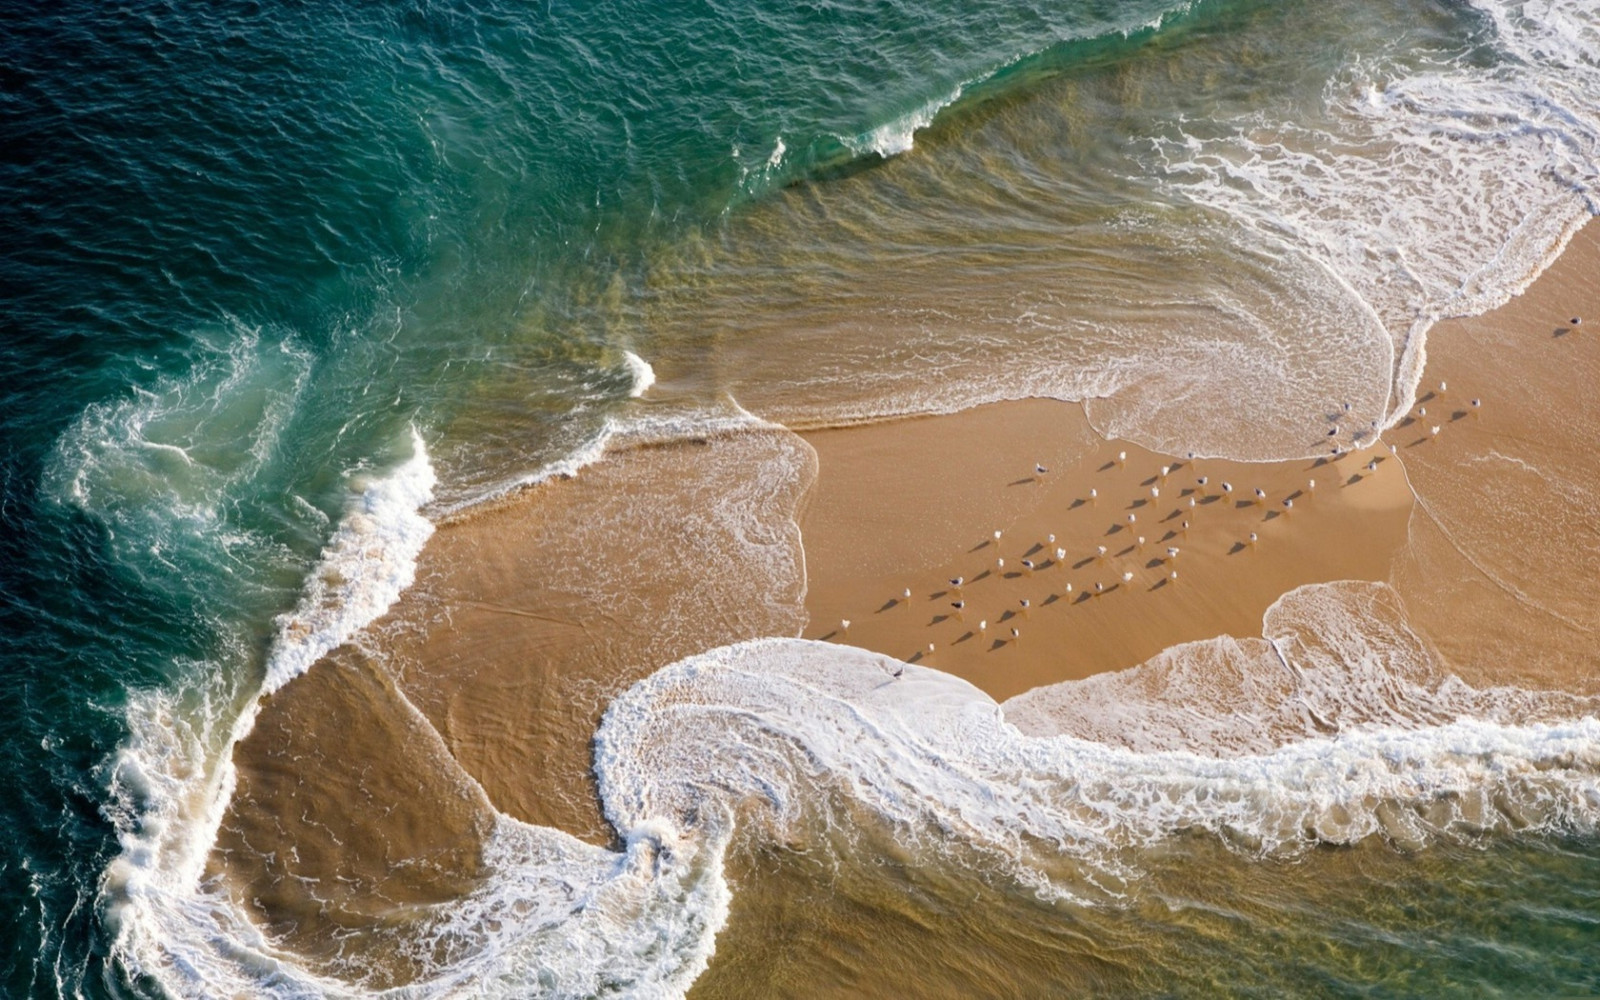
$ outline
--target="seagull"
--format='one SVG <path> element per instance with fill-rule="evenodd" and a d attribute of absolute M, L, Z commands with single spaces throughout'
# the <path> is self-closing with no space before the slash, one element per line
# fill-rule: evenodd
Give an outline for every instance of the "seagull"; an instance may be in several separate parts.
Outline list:
<path fill-rule="evenodd" d="M 964 600 L 959 600 L 957 601 L 951 602 L 951 607 L 959 612 L 963 610 L 965 605 Z"/>
<path fill-rule="evenodd" d="M 1204 476 L 1200 476 L 1197 480 L 1197 483 L 1203 493 L 1208 483 L 1208 477 Z"/>
<path fill-rule="evenodd" d="M 1014 641 L 1020 638 L 1020 632 L 1018 628 L 1012 627 L 1010 631 L 1011 636 Z"/>
<path fill-rule="evenodd" d="M 1258 487 L 1253 490 L 1258 503 L 1264 501 L 1266 498 L 1266 492 Z"/>
<path fill-rule="evenodd" d="M 1097 498 L 1098 494 L 1097 489 L 1091 488 L 1089 491 L 1089 499 L 1092 504 Z"/>
<path fill-rule="evenodd" d="M 1152 498 L 1159 498 L 1160 494 L 1160 489 L 1157 487 L 1151 487 L 1150 491 Z"/>
<path fill-rule="evenodd" d="M 1180 549 L 1177 547 L 1169 547 L 1165 550 L 1169 559 L 1176 559 L 1180 553 Z"/>
<path fill-rule="evenodd" d="M 905 663 L 900 663 L 892 673 L 893 678 L 898 679 L 904 674 Z M 930 653 L 931 651 L 931 643 L 930 645 Z"/>
<path fill-rule="evenodd" d="M 1351 411 L 1352 407 L 1349 402 L 1342 403 L 1343 411 L 1347 413 Z"/>
<path fill-rule="evenodd" d="M 1582 321 L 1580 317 L 1575 316 L 1570 319 L 1570 325 L 1575 326 L 1580 326 Z"/>
<path fill-rule="evenodd" d="M 964 576 L 958 576 L 949 580 L 950 585 L 955 588 L 960 588 L 964 581 Z"/>
<path fill-rule="evenodd" d="M 1120 451 L 1118 456 L 1118 460 L 1120 464 L 1125 464 L 1127 457 L 1126 451 Z"/>
<path fill-rule="evenodd" d="M 1175 586 L 1178 578 L 1178 573 L 1175 569 L 1169 573 L 1169 578 Z"/>
<path fill-rule="evenodd" d="M 1070 595 L 1073 591 L 1073 586 L 1070 582 L 1065 585 L 1064 593 Z"/>
<path fill-rule="evenodd" d="M 1316 479 L 1309 479 L 1307 485 L 1307 491 L 1310 492 L 1315 490 L 1316 486 Z"/>
<path fill-rule="evenodd" d="M 1225 481 L 1221 484 L 1224 494 L 1231 495 L 1233 488 L 1231 483 Z"/>
<path fill-rule="evenodd" d="M 1104 592 L 1104 586 L 1102 582 L 1096 581 L 1094 585 L 1096 593 L 1100 594 Z"/>
<path fill-rule="evenodd" d="M 1137 520 L 1137 516 L 1133 513 L 1129 513 L 1127 516 L 1128 524 L 1134 524 Z"/>
<path fill-rule="evenodd" d="M 1160 474 L 1163 480 L 1170 475 L 1171 469 L 1171 465 L 1162 465 Z"/>
<path fill-rule="evenodd" d="M 997 558 L 996 563 L 996 568 L 999 570 L 1003 570 L 1005 566 L 1005 560 L 1002 558 Z"/>
<path fill-rule="evenodd" d="M 1056 541 L 1056 534 L 1049 534 L 1047 537 L 1048 544 L 1053 545 Z"/>
<path fill-rule="evenodd" d="M 1418 408 L 1418 417 L 1425 417 L 1427 414 L 1427 410 L 1425 406 Z"/>
<path fill-rule="evenodd" d="M 980 620 L 978 628 L 980 633 L 985 633 L 987 629 L 987 620 Z"/>
<path fill-rule="evenodd" d="M 1190 526 L 1190 522 L 1187 520 L 1183 520 L 1181 523 L 1181 532 L 1186 534 Z"/>
<path fill-rule="evenodd" d="M 902 596 L 905 600 L 910 600 L 912 596 L 912 592 L 910 588 L 904 588 Z"/>
<path fill-rule="evenodd" d="M 1189 508 L 1193 509 L 1197 507 L 1197 499 L 1191 496 L 1188 500 L 1188 504 Z"/>
<path fill-rule="evenodd" d="M 1066 550 L 1063 548 L 1055 548 L 1055 558 L 1058 563 L 1063 562 L 1066 556 Z"/>
<path fill-rule="evenodd" d="M 1125 584 L 1131 582 L 1134 576 L 1134 574 L 1130 571 L 1125 571 L 1122 576 L 1122 579 Z"/>
<path fill-rule="evenodd" d="M 1434 437 L 1438 436 L 1441 430 L 1441 425 L 1433 425 L 1430 429 L 1430 436 Z"/>
<path fill-rule="evenodd" d="M 1378 460 L 1375 458 L 1368 463 L 1366 468 L 1369 473 L 1377 471 L 1378 465 Z"/>
<path fill-rule="evenodd" d="M 1021 564 L 1023 567 L 1031 572 L 1035 569 L 1035 565 L 1031 559 L 1025 558 L 1021 560 Z"/>
<path fill-rule="evenodd" d="M 1031 603 L 1029 599 L 1025 598 L 1021 598 L 1019 604 L 1025 611 L 1031 607 Z"/>
<path fill-rule="evenodd" d="M 1481 399 L 1477 398 L 1473 398 L 1470 402 L 1471 407 L 1476 410 L 1481 407 Z"/>
<path fill-rule="evenodd" d="M 1002 530 L 996 529 L 993 533 L 993 539 L 997 542 L 1001 539 L 1002 535 Z"/>
<path fill-rule="evenodd" d="M 1145 536 L 1137 536 L 1137 544 L 1141 551 L 1144 545 L 1146 541 Z"/>
<path fill-rule="evenodd" d="M 1289 498 L 1285 498 L 1283 501 L 1283 505 L 1285 509 L 1286 514 L 1291 511 L 1294 505 L 1293 499 Z"/>
<path fill-rule="evenodd" d="M 1041 475 L 1046 474 L 1049 470 L 1044 466 L 1042 464 L 1036 463 L 1035 468 L 1036 474 Z"/>
<path fill-rule="evenodd" d="M 851 625 L 851 620 L 847 619 L 842 619 L 840 625 L 841 623 L 841 630 L 847 632 Z"/>
<path fill-rule="evenodd" d="M 1447 391 L 1447 382 L 1441 381 L 1439 384 L 1438 392 L 1442 395 Z"/>
<path fill-rule="evenodd" d="M 1108 552 L 1107 547 L 1103 545 L 1097 546 L 1098 557 L 1103 560 Z"/>
<path fill-rule="evenodd" d="M 1249 541 L 1252 546 L 1256 544 L 1258 540 L 1258 534 L 1252 531 L 1249 535 Z"/>

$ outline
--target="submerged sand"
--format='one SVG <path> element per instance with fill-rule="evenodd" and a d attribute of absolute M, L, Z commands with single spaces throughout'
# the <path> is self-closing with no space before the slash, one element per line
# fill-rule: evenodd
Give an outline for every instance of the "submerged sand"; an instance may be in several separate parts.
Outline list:
<path fill-rule="evenodd" d="M 1151 453 L 1129 442 L 1100 439 L 1078 404 L 1032 399 L 933 417 L 795 435 L 777 428 L 619 451 L 574 478 L 544 484 L 492 509 L 443 524 L 423 554 L 417 583 L 355 649 L 335 653 L 265 703 L 255 732 L 236 749 L 240 781 L 211 867 L 281 940 L 345 972 L 351 949 L 369 948 L 376 983 L 405 982 L 412 966 L 350 932 L 378 926 L 403 936 L 411 910 L 470 886 L 493 810 L 605 843 L 612 836 L 597 807 L 588 743 L 610 698 L 667 663 L 713 646 L 765 634 L 831 638 L 960 675 L 1000 700 L 1040 686 L 1137 665 L 1175 644 L 1219 635 L 1258 636 L 1265 609 L 1293 587 L 1329 580 L 1390 581 L 1445 667 L 1473 681 L 1594 691 L 1592 571 L 1600 562 L 1600 470 L 1592 439 L 1600 417 L 1600 233 L 1590 226 L 1526 294 L 1487 316 L 1439 324 L 1431 333 L 1419 409 L 1377 443 L 1340 455 L 1252 465 Z M 761 930 L 779 905 L 752 869 L 700 995 L 739 995 L 790 949 Z M 783 916 L 786 936 L 845 938 L 873 952 L 873 909 L 819 898 Z M 838 988 L 890 994 L 892 964 L 861 956 L 819 975 Z M 1321 418 L 1348 440 L 1336 409 Z"/>

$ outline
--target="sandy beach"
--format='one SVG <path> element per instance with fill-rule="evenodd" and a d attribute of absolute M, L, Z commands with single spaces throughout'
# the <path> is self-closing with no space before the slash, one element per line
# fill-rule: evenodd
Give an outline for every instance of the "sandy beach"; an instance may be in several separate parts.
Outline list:
<path fill-rule="evenodd" d="M 1251 465 L 1159 455 L 1123 441 L 1096 441 L 1079 406 L 1044 399 L 994 405 L 948 417 L 806 434 L 819 456 L 819 481 L 802 521 L 808 569 L 808 635 L 860 645 L 962 676 L 1000 701 L 1031 688 L 1132 666 L 1177 643 L 1223 634 L 1258 635 L 1262 612 L 1283 593 L 1302 584 L 1342 579 L 1381 580 L 1404 541 L 1411 500 L 1400 464 L 1381 446 L 1323 458 Z"/>
<path fill-rule="evenodd" d="M 1179 643 L 1222 635 L 1259 636 L 1263 611 L 1295 586 L 1333 580 L 1391 582 L 1444 665 L 1479 683 L 1521 682 L 1590 690 L 1591 602 L 1582 573 L 1596 556 L 1593 386 L 1600 384 L 1600 235 L 1590 226 L 1527 293 L 1487 316 L 1438 324 L 1431 336 L 1418 411 L 1368 447 L 1354 447 L 1336 408 L 1323 417 L 1333 436 L 1306 444 L 1313 457 L 1257 465 L 1165 455 L 1095 434 L 1080 404 L 1038 399 L 988 405 L 956 414 L 810 432 L 752 431 L 670 445 L 620 449 L 581 473 L 443 524 L 424 552 L 417 585 L 365 637 L 267 700 L 254 733 L 236 749 L 240 780 L 212 866 L 266 923 L 308 951 L 336 959 L 344 926 L 371 926 L 371 907 L 404 909 L 471 884 L 490 808 L 605 844 L 613 836 L 596 808 L 588 741 L 611 698 L 661 666 L 713 646 L 770 634 L 850 643 L 964 677 L 999 701 L 1044 685 L 1134 666 Z M 768 952 L 734 920 L 732 966 L 713 964 L 702 986 L 712 996 Z M 342 889 L 332 896 L 314 887 L 335 876 Z M 1549 613 L 1519 613 L 1531 601 Z"/>

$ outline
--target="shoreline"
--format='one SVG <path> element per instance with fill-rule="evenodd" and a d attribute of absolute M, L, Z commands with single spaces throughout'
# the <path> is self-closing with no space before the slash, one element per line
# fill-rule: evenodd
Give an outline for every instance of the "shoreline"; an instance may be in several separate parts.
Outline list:
<path fill-rule="evenodd" d="M 1579 622 L 1600 543 L 1585 496 L 1600 495 L 1600 472 L 1584 430 L 1600 425 L 1588 387 L 1600 383 L 1600 345 L 1572 331 L 1552 336 L 1549 316 L 1572 309 L 1600 314 L 1600 294 L 1585 280 L 1600 271 L 1600 230 L 1589 226 L 1524 294 L 1483 317 L 1439 322 L 1429 334 L 1427 385 L 1446 379 L 1452 388 L 1418 404 L 1433 407 L 1442 431 L 1409 411 L 1376 447 L 1337 458 L 1264 463 L 1177 460 L 1095 434 L 1081 405 L 1034 398 L 940 415 L 794 433 L 778 427 L 615 451 L 570 479 L 551 479 L 481 511 L 444 520 L 420 556 L 416 584 L 363 635 L 263 702 L 256 730 L 234 750 L 240 781 L 211 860 L 211 874 L 288 945 L 310 956 L 338 953 L 350 928 L 382 923 L 371 908 L 391 913 L 452 896 L 471 883 L 493 811 L 608 845 L 616 840 L 597 808 L 589 748 L 597 719 L 616 694 L 664 665 L 712 647 L 769 634 L 825 638 L 850 618 L 849 643 L 959 675 L 1001 701 L 1037 687 L 1133 667 L 1180 643 L 1220 636 L 1259 638 L 1264 610 L 1304 583 L 1351 579 L 1392 583 L 1445 668 L 1473 682 L 1590 690 L 1594 627 L 1549 634 L 1542 619 L 1521 620 L 1514 609 L 1531 600 Z M 1521 556 L 1494 537 L 1506 509 L 1543 512 L 1539 477 L 1524 482 L 1501 456 L 1521 453 L 1545 463 L 1579 455 L 1560 523 L 1525 522 Z M 1515 569 L 1572 550 L 1575 557 L 1515 592 L 1464 554 L 1479 549 Z M 387 865 L 431 875 L 397 884 L 369 859 L 375 843 Z M 430 801 L 453 800 L 447 832 L 430 835 Z M 328 878 L 344 886 L 333 901 L 311 888 Z M 1463 483 L 1460 469 L 1482 467 L 1493 473 Z M 393 795 L 411 796 L 405 809 L 384 808 Z M 967 576 L 958 598 L 947 582 Z"/>

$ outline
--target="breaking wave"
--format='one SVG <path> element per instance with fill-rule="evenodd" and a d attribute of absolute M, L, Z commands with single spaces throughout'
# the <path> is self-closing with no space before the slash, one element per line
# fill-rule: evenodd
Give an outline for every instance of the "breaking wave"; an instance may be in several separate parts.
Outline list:
<path fill-rule="evenodd" d="M 1036 732 L 1044 715 L 1029 695 L 1002 706 L 960 679 L 852 647 L 794 639 L 756 640 L 689 657 L 639 682 L 612 703 L 595 738 L 595 765 L 604 812 L 620 841 L 616 851 L 588 845 L 559 832 L 501 818 L 484 853 L 491 873 L 476 891 L 431 917 L 418 951 L 436 961 L 403 995 L 682 996 L 707 964 L 732 898 L 723 865 L 737 834 L 782 839 L 819 822 L 844 829 L 868 816 L 917 854 L 972 866 L 1043 897 L 1090 905 L 1118 905 L 1147 848 L 1179 835 L 1204 833 L 1249 856 L 1292 854 L 1313 846 L 1383 838 L 1400 849 L 1492 836 L 1593 831 L 1600 820 L 1600 724 L 1586 700 L 1529 692 L 1477 692 L 1408 658 L 1424 654 L 1399 622 L 1370 641 L 1356 640 L 1349 612 L 1364 602 L 1381 613 L 1400 610 L 1381 585 L 1338 585 L 1299 595 L 1268 615 L 1268 655 L 1236 660 L 1239 698 L 1283 692 L 1282 671 L 1303 681 L 1265 726 L 1225 693 L 1192 711 L 1208 718 L 1244 713 L 1235 730 L 1178 734 L 1156 718 L 1182 719 L 1187 693 L 1146 683 L 1153 674 L 1173 679 L 1175 659 L 1196 652 L 1183 646 L 1146 666 L 1098 681 L 1146 708 L 1146 719 L 1122 745 L 1071 733 L 1058 712 L 1049 735 L 1031 734 L 1011 721 L 1014 714 Z M 162 917 L 122 941 L 135 965 L 181 995 L 213 994 L 220 986 L 280 996 L 354 991 L 295 966 L 201 886 L 148 884 L 131 908 Z M 1330 691 L 1335 658 L 1355 654 L 1358 671 L 1343 691 Z M 1497 718 L 1472 718 L 1463 711 L 1492 704 Z"/>

